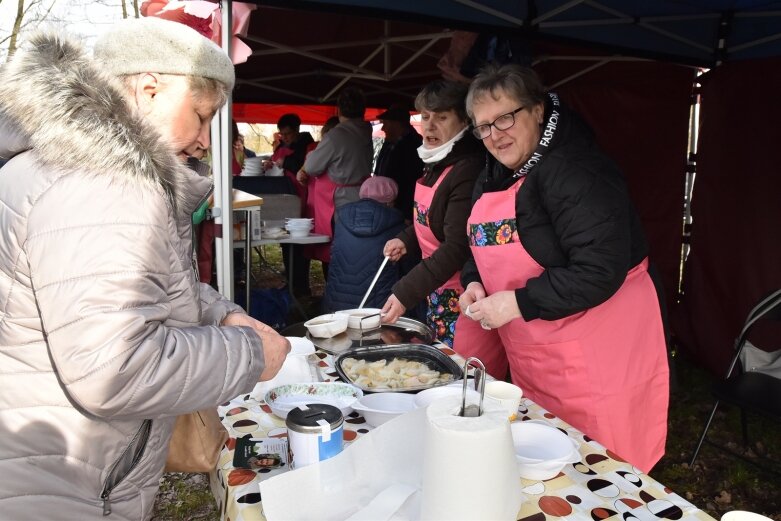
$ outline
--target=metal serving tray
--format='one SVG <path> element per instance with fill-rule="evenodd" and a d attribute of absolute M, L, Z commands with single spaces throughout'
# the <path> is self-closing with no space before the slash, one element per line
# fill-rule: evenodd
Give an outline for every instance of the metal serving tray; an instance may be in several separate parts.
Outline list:
<path fill-rule="evenodd" d="M 334 367 L 342 380 L 352 384 L 366 392 L 414 392 L 441 385 L 445 385 L 463 377 L 463 370 L 455 361 L 435 347 L 424 344 L 399 344 L 397 345 L 386 345 L 354 348 L 337 356 L 334 361 Z M 423 385 L 384 389 L 370 388 L 355 384 L 348 376 L 341 365 L 347 357 L 370 362 L 381 360 L 390 361 L 397 358 L 424 363 L 430 369 L 445 373 L 453 374 L 453 380 L 435 385 Z"/>
<path fill-rule="evenodd" d="M 384 324 L 380 327 L 364 331 L 348 328 L 345 332 L 330 338 L 313 337 L 308 331 L 304 334 L 317 348 L 335 355 L 358 348 L 376 346 L 409 344 L 418 345 L 429 345 L 433 343 L 435 338 L 434 333 L 428 326 L 418 321 L 401 316 L 395 324 Z"/>

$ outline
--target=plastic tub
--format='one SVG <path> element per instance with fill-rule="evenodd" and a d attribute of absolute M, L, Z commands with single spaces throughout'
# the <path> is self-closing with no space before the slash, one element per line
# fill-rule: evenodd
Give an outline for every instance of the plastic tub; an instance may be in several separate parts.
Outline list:
<path fill-rule="evenodd" d="M 330 338 L 342 333 L 347 329 L 348 323 L 348 316 L 336 313 L 332 314 L 321 315 L 310 320 L 304 323 L 304 325 L 313 337 Z"/>

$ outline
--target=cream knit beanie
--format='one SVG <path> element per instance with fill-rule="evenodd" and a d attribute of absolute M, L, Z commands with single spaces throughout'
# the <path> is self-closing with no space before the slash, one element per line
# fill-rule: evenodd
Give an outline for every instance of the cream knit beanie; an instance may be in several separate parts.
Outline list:
<path fill-rule="evenodd" d="M 229 57 L 220 47 L 193 29 L 181 23 L 149 17 L 145 18 L 123 20 L 102 35 L 95 43 L 94 56 L 105 67 L 105 71 L 115 76 L 151 72 L 212 78 L 226 85 L 231 91 L 235 81 L 234 67 Z"/>

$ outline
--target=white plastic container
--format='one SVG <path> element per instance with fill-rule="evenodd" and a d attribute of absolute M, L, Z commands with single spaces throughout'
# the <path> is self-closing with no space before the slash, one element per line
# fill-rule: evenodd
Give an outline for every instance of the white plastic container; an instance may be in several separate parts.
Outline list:
<path fill-rule="evenodd" d="M 463 386 L 462 381 L 458 383 L 435 387 L 421 391 L 415 395 L 415 403 L 417 407 L 426 407 L 436 400 L 450 396 L 456 396 L 461 397 Z M 470 387 L 467 391 L 467 404 L 479 404 L 480 394 Z M 469 386 L 472 385 L 470 380 Z"/>
<path fill-rule="evenodd" d="M 348 325 L 347 327 L 351 329 L 366 330 L 379 328 L 381 324 L 381 310 L 378 308 L 363 308 L 359 309 L 351 309 L 339 311 L 337 313 L 346 315 L 348 318 Z"/>
<path fill-rule="evenodd" d="M 415 409 L 415 396 L 411 394 L 388 392 L 365 395 L 352 405 L 353 410 L 360 412 L 369 425 L 376 427 L 400 415 Z"/>
<path fill-rule="evenodd" d="M 544 480 L 553 478 L 568 464 L 581 461 L 577 443 L 555 427 L 535 422 L 526 421 L 511 423 L 511 430 L 518 466 L 521 477 L 533 480 Z"/>
<path fill-rule="evenodd" d="M 348 317 L 340 313 L 321 315 L 305 322 L 304 325 L 312 336 L 322 338 L 330 338 L 344 332 L 348 326 Z"/>

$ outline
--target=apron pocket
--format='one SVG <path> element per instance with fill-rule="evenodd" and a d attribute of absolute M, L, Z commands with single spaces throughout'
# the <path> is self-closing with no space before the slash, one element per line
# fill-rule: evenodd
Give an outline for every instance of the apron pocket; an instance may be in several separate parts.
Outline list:
<path fill-rule="evenodd" d="M 596 424 L 594 416 L 591 412 L 593 397 L 591 384 L 586 367 L 586 361 L 579 341 L 575 340 L 557 343 L 531 345 L 510 341 L 505 344 L 513 382 L 521 387 L 525 395 L 544 408 L 586 434 L 591 432 Z"/>

